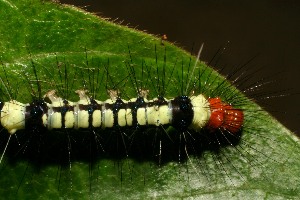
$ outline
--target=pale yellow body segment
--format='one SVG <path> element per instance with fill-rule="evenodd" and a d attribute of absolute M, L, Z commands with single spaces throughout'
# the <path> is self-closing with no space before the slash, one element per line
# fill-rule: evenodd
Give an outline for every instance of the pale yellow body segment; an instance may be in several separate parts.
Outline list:
<path fill-rule="evenodd" d="M 17 130 L 20 130 L 25 128 L 25 114 L 26 104 L 23 104 L 14 100 L 13 100 L 9 102 L 5 102 L 5 103 L 1 111 L 1 125 L 6 129 L 7 129 L 10 134 L 14 134 Z"/>

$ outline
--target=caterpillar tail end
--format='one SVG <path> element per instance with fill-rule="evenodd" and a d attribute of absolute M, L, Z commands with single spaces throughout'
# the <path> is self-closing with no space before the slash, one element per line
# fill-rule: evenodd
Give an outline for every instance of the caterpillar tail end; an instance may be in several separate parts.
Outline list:
<path fill-rule="evenodd" d="M 17 131 L 23 129 L 25 129 L 25 114 L 24 116 L 26 105 L 19 102 L 12 100 L 14 101 L 6 102 L 3 106 L 1 112 L 1 124 L 11 135 L 15 133 Z"/>

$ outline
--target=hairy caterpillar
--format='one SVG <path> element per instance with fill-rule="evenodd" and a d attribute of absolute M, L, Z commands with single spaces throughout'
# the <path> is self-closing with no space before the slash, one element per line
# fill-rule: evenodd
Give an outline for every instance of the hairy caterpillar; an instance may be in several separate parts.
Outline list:
<path fill-rule="evenodd" d="M 51 100 L 51 104 L 42 101 L 25 104 L 12 100 L 11 102 L 5 102 L 1 104 L 1 124 L 9 133 L 13 134 L 18 130 L 25 129 L 25 127 L 30 129 L 34 126 L 46 127 L 50 130 L 54 128 L 60 129 L 63 128 L 73 128 L 77 129 L 84 128 L 111 128 L 114 126 L 124 127 L 125 126 L 154 126 L 171 125 L 179 130 L 186 131 L 189 126 L 196 132 L 206 126 L 212 130 L 221 128 L 230 132 L 233 134 L 239 131 L 243 123 L 243 111 L 234 109 L 229 104 L 225 104 L 218 98 L 212 98 L 208 100 L 202 95 L 188 97 L 186 96 L 179 96 L 169 100 L 162 97 L 149 101 L 142 96 L 128 101 L 123 100 L 116 96 L 103 102 L 89 98 L 82 89 L 76 91 L 80 98 L 79 102 L 70 102 L 55 95 L 55 89 L 48 92 L 45 96 Z"/>

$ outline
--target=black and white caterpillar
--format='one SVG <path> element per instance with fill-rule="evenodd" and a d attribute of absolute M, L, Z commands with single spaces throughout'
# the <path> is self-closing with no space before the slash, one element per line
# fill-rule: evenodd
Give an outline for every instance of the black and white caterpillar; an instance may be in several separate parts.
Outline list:
<path fill-rule="evenodd" d="M 221 101 L 220 97 L 212 98 L 207 98 L 201 94 L 189 97 L 184 95 L 169 99 L 159 97 L 152 100 L 147 100 L 146 94 L 127 100 L 122 99 L 113 93 L 110 100 L 101 101 L 90 98 L 85 90 L 77 90 L 76 92 L 79 96 L 80 100 L 77 102 L 72 102 L 57 96 L 55 90 L 50 90 L 45 96 L 45 100 L 37 100 L 27 104 L 21 103 L 15 100 L 0 103 L 1 117 L 1 124 L 11 135 L 17 131 L 23 129 L 29 129 L 44 128 L 49 130 L 54 129 L 78 129 L 99 128 L 103 129 L 116 127 L 137 126 L 153 126 L 170 125 L 180 131 L 185 131 L 191 129 L 197 132 L 203 128 L 207 128 L 213 131 L 219 129 L 225 130 L 233 134 L 239 132 L 243 125 L 244 115 L 242 109 L 235 109 L 230 105 Z M 46 100 L 50 100 L 48 104 Z"/>

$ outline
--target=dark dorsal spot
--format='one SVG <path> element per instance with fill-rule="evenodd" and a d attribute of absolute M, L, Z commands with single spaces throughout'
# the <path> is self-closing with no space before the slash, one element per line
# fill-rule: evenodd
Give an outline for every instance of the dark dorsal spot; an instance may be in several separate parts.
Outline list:
<path fill-rule="evenodd" d="M 99 108 L 98 104 L 94 99 L 90 99 L 90 103 L 87 108 L 88 114 L 90 115 L 94 114 L 92 113 Z"/>
<path fill-rule="evenodd" d="M 163 96 L 158 96 L 157 100 L 154 101 L 154 104 L 157 106 L 167 105 L 168 103 Z"/>
<path fill-rule="evenodd" d="M 118 112 L 120 109 L 124 109 L 125 108 L 125 104 L 122 100 L 121 98 L 117 98 L 117 99 L 113 105 L 113 111 L 114 115 L 118 114 Z"/>
<path fill-rule="evenodd" d="M 146 105 L 144 98 L 139 96 L 133 104 L 132 103 L 133 107 L 131 109 L 137 110 L 139 108 L 147 106 Z"/>
<path fill-rule="evenodd" d="M 28 129 L 32 129 L 36 130 L 37 129 L 44 128 L 43 122 L 42 120 L 42 116 L 48 112 L 48 108 L 46 102 L 43 100 L 35 100 L 28 106 L 26 106 L 25 119 L 25 128 Z"/>

